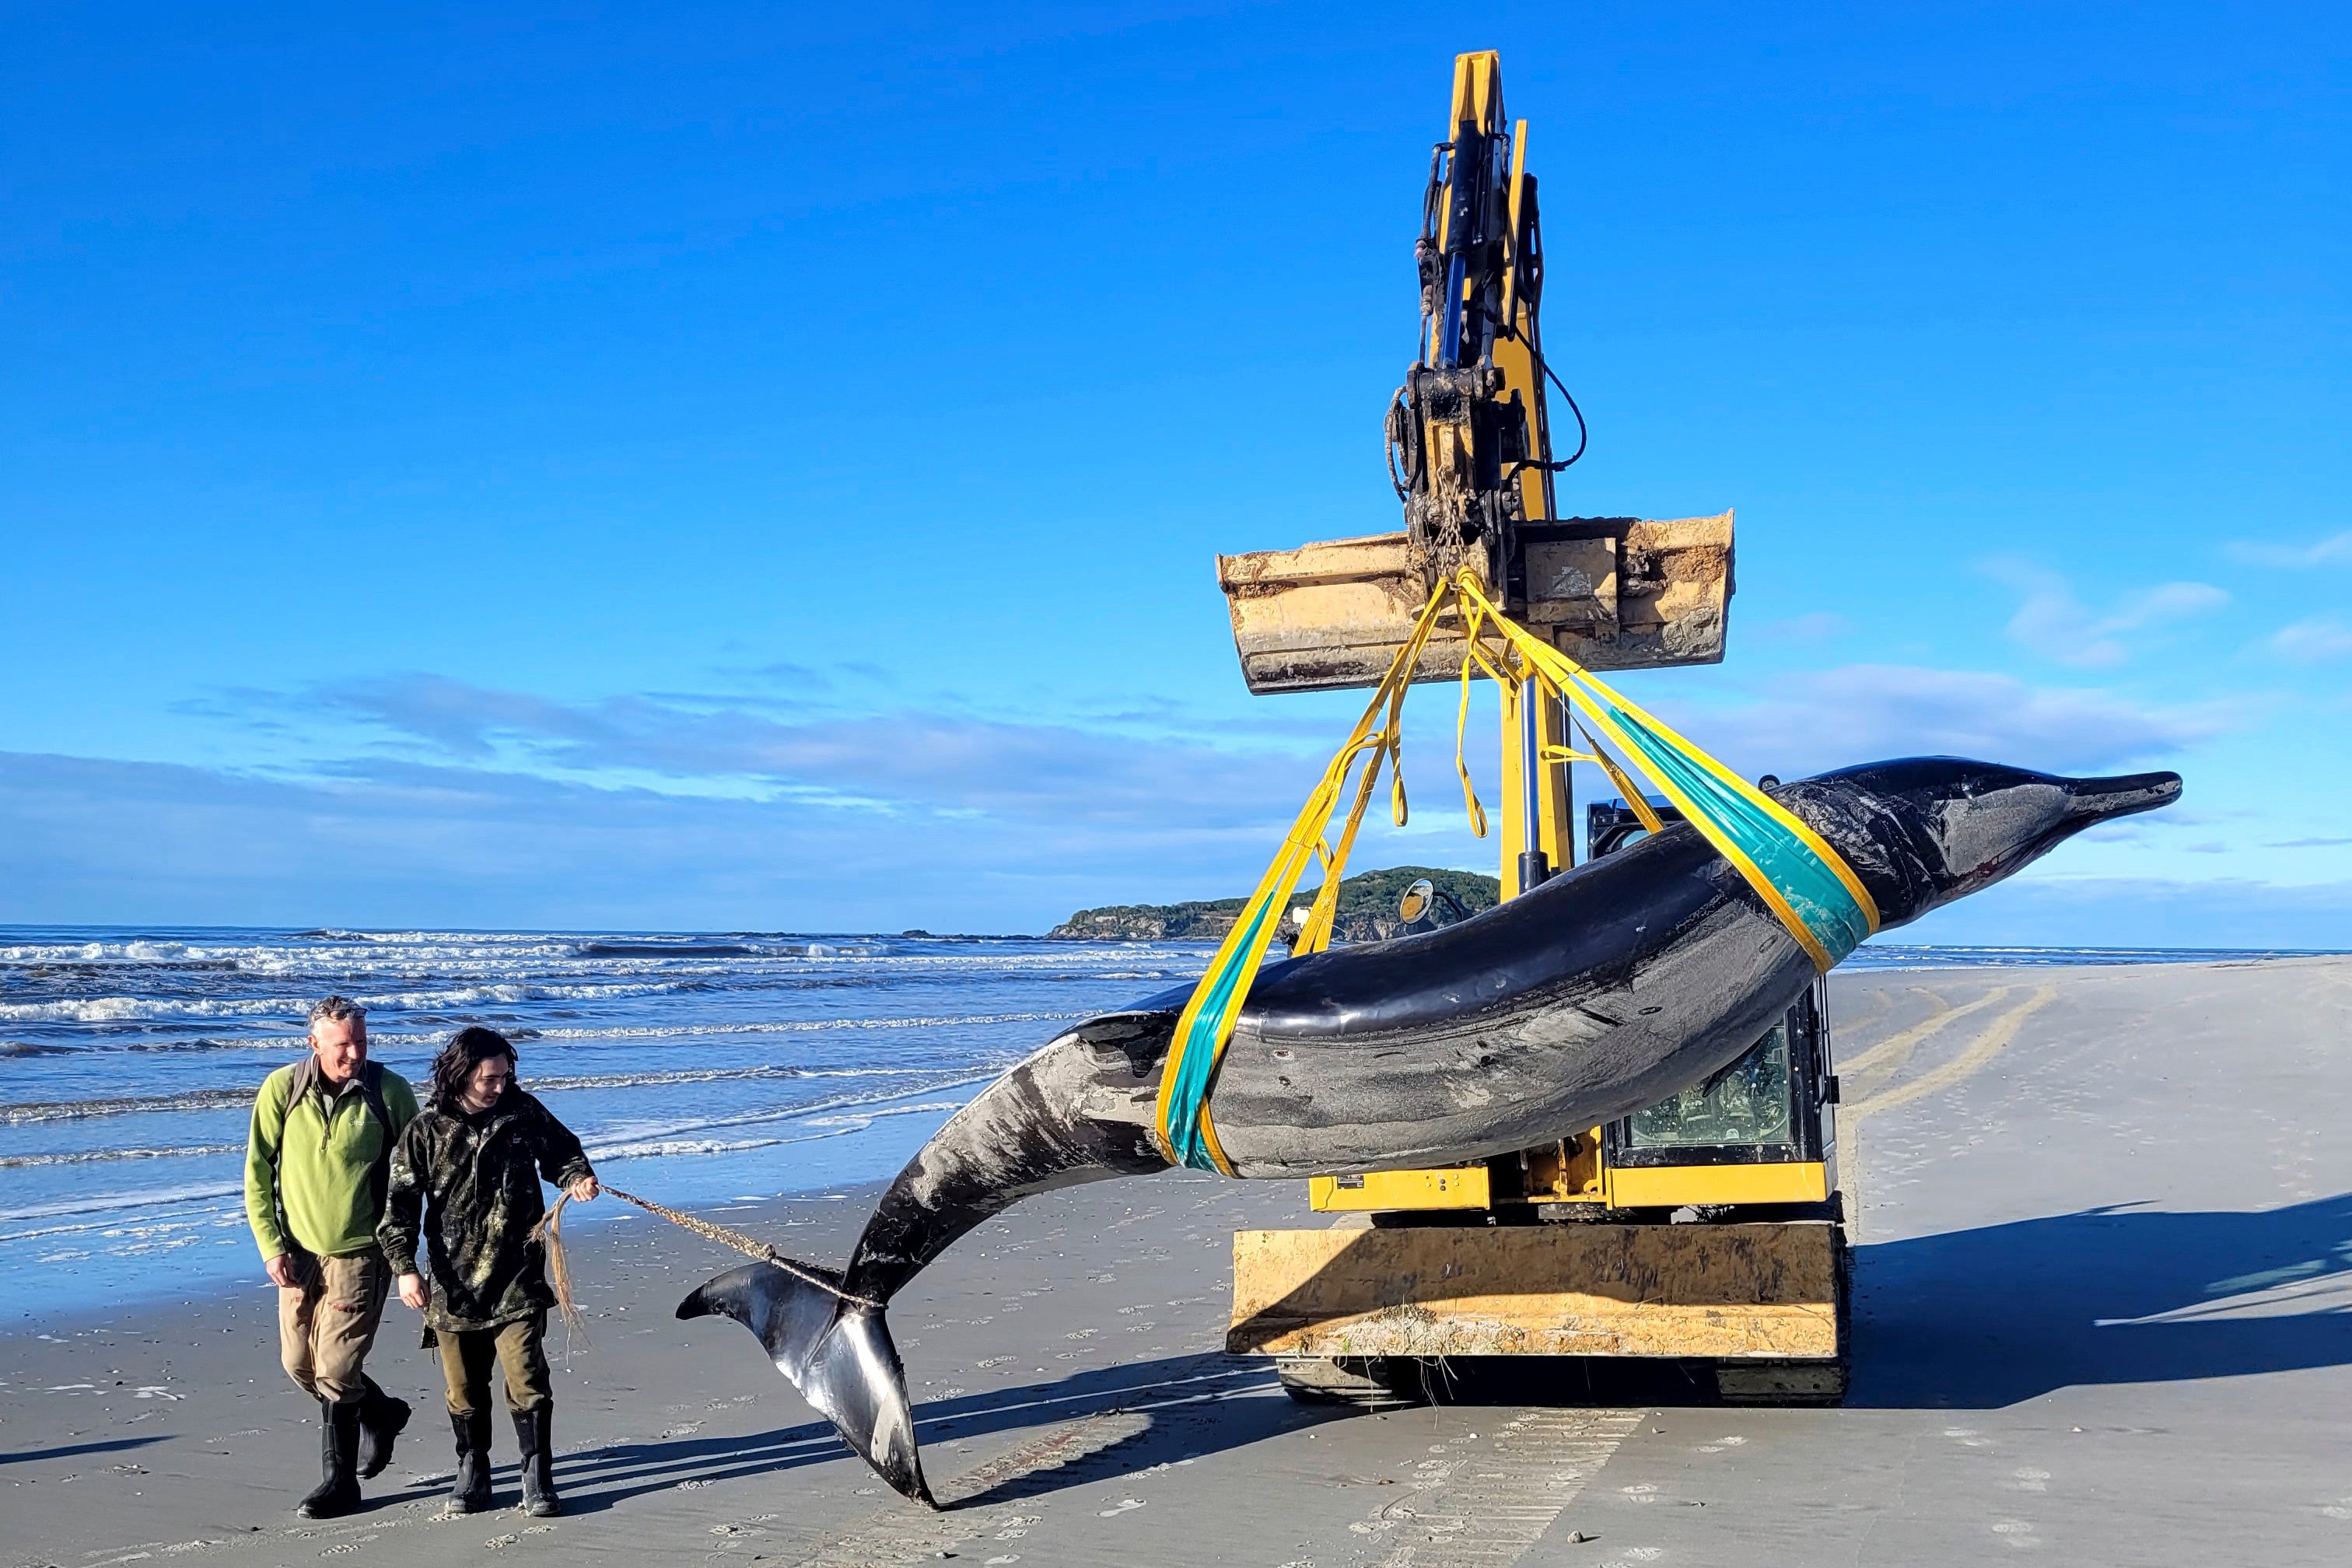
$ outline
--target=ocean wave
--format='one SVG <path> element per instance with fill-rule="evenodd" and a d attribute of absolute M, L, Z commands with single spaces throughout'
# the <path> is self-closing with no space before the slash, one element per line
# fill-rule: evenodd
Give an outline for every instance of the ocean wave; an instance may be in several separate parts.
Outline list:
<path fill-rule="evenodd" d="M 265 1051 L 280 1054 L 298 1054 L 308 1047 L 305 1036 L 272 1034 L 226 1037 L 100 1038 L 69 1049 L 97 1057 L 110 1053 L 154 1054 Z M 410 1029 L 372 1028 L 369 1036 L 372 1053 L 392 1046 L 422 1046 L 437 1049 L 454 1032 L 448 1028 Z M 503 1031 L 517 1042 L 537 1037 L 535 1030 L 510 1026 Z"/>
<path fill-rule="evenodd" d="M 0 1103 L 0 1125 L 21 1125 L 137 1114 L 189 1112 L 247 1108 L 253 1103 L 257 1085 L 199 1089 L 167 1095 L 128 1096 L 66 1100 Z"/>
<path fill-rule="evenodd" d="M 740 1140 L 681 1138 L 654 1138 L 589 1145 L 587 1152 L 593 1160 L 615 1162 L 641 1158 L 723 1154 L 847 1136 L 869 1129 L 876 1121 L 901 1115 L 951 1113 L 962 1108 L 962 1101 L 934 1101 L 908 1106 L 892 1106 L 857 1113 L 809 1117 L 803 1125 L 824 1130 L 798 1136 Z"/>
<path fill-rule="evenodd" d="M 800 1121 L 814 1126 L 862 1126 L 877 1118 L 958 1109 L 961 1101 L 928 1101 L 899 1106 L 897 1100 L 993 1079 L 1001 1068 L 993 1064 L 976 1070 L 947 1073 L 909 1068 L 841 1068 L 795 1072 L 789 1069 L 724 1069 L 678 1075 L 681 1081 L 831 1077 L 921 1078 L 920 1083 L 719 1115 L 696 1116 L 588 1132 L 591 1152 L 636 1148 L 649 1142 L 675 1142 L 684 1135 L 723 1128 Z M 244 1153 L 242 1142 L 152 1147 L 121 1147 L 0 1156 L 0 1171 L 116 1163 L 130 1160 L 218 1157 Z M 222 1090 L 214 1104 L 247 1103 L 248 1092 Z M 70 1202 L 38 1213 L 81 1213 L 93 1205 Z M 163 1201 L 178 1194 L 127 1194 L 126 1203 Z M 20 1113 L 46 1107 L 10 1107 L 11 1120 L 39 1120 Z M 33 1215 L 37 1211 L 0 1211 L 0 1221 Z M 533 1089 L 558 1088 L 557 1081 L 534 1080 Z M 591 1079 L 586 1087 L 617 1087 Z"/>
<path fill-rule="evenodd" d="M 207 1229 L 244 1229 L 246 1223 L 242 1204 L 219 1205 L 153 1219 L 127 1221 L 120 1215 L 79 1221 L 17 1231 L 0 1231 L 0 1243 L 18 1242 L 58 1237 L 91 1235 L 143 1237 Z"/>
<path fill-rule="evenodd" d="M 31 1168 L 144 1159 L 202 1157 L 245 1153 L 246 1144 L 240 1143 L 155 1148 L 111 1148 L 37 1154 L 0 1156 L 0 1170 Z"/>
<path fill-rule="evenodd" d="M 0 1223 L 148 1208 L 165 1209 L 229 1197 L 242 1198 L 242 1182 L 202 1186 L 175 1185 L 172 1187 L 84 1194 L 70 1198 L 11 1209 L 0 1209 Z M 21 1236 L 0 1235 L 0 1241 L 22 1239 Z"/>
<path fill-rule="evenodd" d="M 870 1128 L 876 1121 L 900 1115 L 952 1112 L 961 1108 L 961 1101 L 939 1101 L 902 1107 L 887 1107 L 858 1113 L 797 1118 L 803 1125 L 824 1131 L 793 1136 L 742 1140 L 656 1137 L 589 1144 L 586 1152 L 595 1161 L 620 1161 L 638 1158 L 720 1154 L 849 1136 Z"/>
<path fill-rule="evenodd" d="M 932 1028 L 1069 1021 L 1095 1016 L 1087 1012 L 1039 1011 L 1003 1014 L 721 1023 L 667 1026 L 616 1026 L 606 1027 L 541 1027 L 541 1038 L 563 1040 L 662 1039 L 702 1037 L 827 1032 L 839 1030 Z"/>
<path fill-rule="evenodd" d="M 724 1183 L 784 1184 L 877 1176 L 1020 1056 L 1093 1013 L 1177 983 L 1205 953 L 1172 945 L 918 939 L 782 932 L 574 931 L 504 933 L 320 928 L 305 935 L 218 928 L 16 928 L 0 933 L 0 1269 L 21 1289 L 71 1300 L 191 1266 L 253 1274 L 239 1182 L 246 1111 L 265 1072 L 302 1058 L 308 1004 L 332 991 L 371 1005 L 373 1054 L 411 1080 L 458 1025 L 492 1022 L 521 1047 L 526 1086 L 547 1096 L 600 1159 L 683 1205 L 709 1201 Z"/>
<path fill-rule="evenodd" d="M 720 1068 L 660 1072 L 528 1078 L 522 1085 L 534 1093 L 577 1090 L 664 1087 L 728 1082 L 937 1076 L 938 1068 L 860 1067 L 805 1068 L 761 1064 L 739 1068 Z M 1003 1069 L 1017 1058 L 1009 1058 L 979 1065 Z"/>
<path fill-rule="evenodd" d="M 108 1255 L 123 1256 L 199 1240 L 208 1232 L 226 1239 L 245 1227 L 239 1184 L 222 1184 L 105 1194 L 0 1211 L 0 1244 L 72 1245 L 80 1237 Z M 797 1145 L 838 1142 L 869 1131 L 878 1121 L 899 1116 L 952 1114 L 958 1101 L 932 1100 L 907 1105 L 879 1104 L 868 1110 L 801 1118 L 772 1135 L 730 1136 L 723 1131 L 698 1135 L 690 1130 L 589 1139 L 589 1153 L 601 1163 L 612 1165 L 646 1159 L 699 1161 Z M 58 1256 L 81 1258 L 93 1255 L 83 1251 Z"/>
<path fill-rule="evenodd" d="M 268 941 L 205 942 L 156 939 L 54 942 L 26 942 L 0 945 L 0 964 L 91 963 L 118 965 L 238 963 L 283 959 L 330 966 L 403 956 L 412 960 L 433 955 L 445 959 L 488 956 L 562 958 L 577 953 L 577 942 L 534 934 L 502 939 L 449 934 L 392 945 L 366 942 L 348 935 L 340 939 L 349 945 L 326 947 Z"/>
<path fill-rule="evenodd" d="M 860 1128 L 869 1125 L 875 1121 L 888 1117 L 956 1111 L 963 1108 L 964 1101 L 932 1101 L 905 1106 L 892 1106 L 850 1115 L 818 1116 L 809 1119 L 809 1126 L 830 1126 L 845 1125 Z"/>
<path fill-rule="evenodd" d="M 93 1023 L 189 1018 L 291 1016 L 299 1020 L 308 1005 L 292 999 L 165 998 L 110 995 L 31 1003 L 0 1003 L 0 1020 L 21 1022 Z"/>
<path fill-rule="evenodd" d="M 722 1129 L 762 1125 L 782 1121 L 811 1121 L 828 1113 L 866 1107 L 885 1106 L 918 1096 L 992 1079 L 999 1074 L 993 1069 L 942 1075 L 927 1083 L 891 1090 L 838 1096 L 794 1105 L 777 1106 L 730 1113 L 686 1117 L 609 1127 L 597 1131 L 593 1141 L 605 1144 L 669 1139 Z"/>
<path fill-rule="evenodd" d="M 730 1022 L 656 1026 L 509 1026 L 504 1031 L 519 1044 L 541 1039 L 570 1042 L 665 1040 L 774 1035 L 817 1034 L 843 1031 L 941 1028 L 1071 1022 L 1096 1016 L 1088 1011 L 1038 1010 L 1010 1013 Z M 304 1036 L 257 1035 L 226 1037 L 100 1038 L 77 1046 L 28 1046 L 16 1054 L 37 1056 L 65 1054 L 232 1052 L 294 1053 L 305 1045 Z M 436 1048 L 449 1037 L 449 1028 L 401 1029 L 371 1028 L 373 1047 L 424 1046 Z"/>
<path fill-rule="evenodd" d="M 762 950 L 738 943 L 711 943 L 683 941 L 675 942 L 608 941 L 583 942 L 575 951 L 580 956 L 593 958 L 688 958 L 723 956 L 753 956 Z"/>
<path fill-rule="evenodd" d="M 115 1052 L 140 1054 L 160 1054 L 226 1051 L 268 1051 L 278 1054 L 293 1054 L 308 1047 L 305 1036 L 274 1035 L 221 1037 L 204 1036 L 177 1038 L 171 1037 L 101 1038 L 77 1048 L 94 1057 Z M 390 1031 L 371 1030 L 371 1048 L 402 1038 L 418 1040 L 445 1038 L 443 1032 L 401 1036 Z"/>
<path fill-rule="evenodd" d="M 0 1005 L 0 1021 L 82 1023 L 278 1016 L 302 1020 L 312 999 L 300 997 L 223 998 L 109 995 Z M 471 985 L 446 990 L 363 994 L 354 998 L 368 1009 L 418 1011 L 550 1001 L 588 1001 L 631 998 L 672 994 L 683 988 L 679 981 L 601 982 L 562 984 L 508 984 Z"/>
<path fill-rule="evenodd" d="M 838 1136 L 853 1128 L 798 1137 L 784 1137 L 742 1140 L 685 1139 L 626 1142 L 593 1146 L 586 1150 L 592 1159 L 601 1163 L 614 1163 L 644 1158 L 717 1155 L 810 1142 Z"/>
<path fill-rule="evenodd" d="M 873 1066 L 827 1068 L 753 1064 L 741 1067 L 564 1076 L 528 1076 L 521 1085 L 534 1093 L 674 1087 L 730 1082 L 785 1081 L 832 1079 L 883 1079 L 936 1077 L 939 1068 Z M 0 1102 L 0 1125 L 27 1125 L 131 1115 L 189 1113 L 247 1109 L 254 1102 L 257 1085 L 243 1085 L 187 1090 L 180 1093 L 44 1101 Z M 1002 1069 L 1018 1059 L 1008 1055 L 975 1064 Z"/>
<path fill-rule="evenodd" d="M 76 1047 L 64 1046 L 17 1041 L 0 1040 L 0 1058 L 56 1057 L 76 1054 Z"/>
<path fill-rule="evenodd" d="M 0 963 L 115 963 L 173 962 L 203 952 L 178 942 L 130 941 L 118 942 L 41 943 L 0 946 Z"/>

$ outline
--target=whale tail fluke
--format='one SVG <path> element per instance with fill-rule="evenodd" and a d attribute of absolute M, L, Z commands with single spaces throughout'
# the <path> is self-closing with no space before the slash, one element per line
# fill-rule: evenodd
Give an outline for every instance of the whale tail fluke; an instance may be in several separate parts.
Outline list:
<path fill-rule="evenodd" d="M 724 1315 L 744 1324 L 767 1348 L 775 1365 L 812 1405 L 833 1422 L 845 1441 L 900 1493 L 929 1507 L 937 1508 L 922 1472 L 903 1372 L 882 1308 L 847 1300 L 837 1293 L 839 1275 L 813 1266 L 803 1266 L 806 1278 L 766 1263 L 755 1263 L 718 1275 L 689 1294 L 676 1310 L 678 1319 Z"/>

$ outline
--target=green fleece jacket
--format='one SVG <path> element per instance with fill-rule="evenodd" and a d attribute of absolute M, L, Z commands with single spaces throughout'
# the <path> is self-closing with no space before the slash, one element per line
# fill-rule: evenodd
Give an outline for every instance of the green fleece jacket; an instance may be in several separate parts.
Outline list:
<path fill-rule="evenodd" d="M 389 1152 L 419 1109 L 413 1089 L 404 1079 L 371 1061 L 338 1092 L 319 1071 L 314 1056 L 269 1074 L 257 1096 L 250 1125 L 246 1169 L 246 1208 L 250 1227 L 264 1260 L 294 1250 L 323 1256 L 350 1255 L 373 1249 L 384 1200 Z M 383 1117 L 370 1102 L 362 1076 L 376 1076 Z"/>

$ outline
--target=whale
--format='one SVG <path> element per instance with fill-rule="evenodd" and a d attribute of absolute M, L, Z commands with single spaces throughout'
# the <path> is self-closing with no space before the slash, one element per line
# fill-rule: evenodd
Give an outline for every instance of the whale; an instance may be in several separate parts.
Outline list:
<path fill-rule="evenodd" d="M 1268 964 L 1258 973 L 1215 1075 L 1208 1101 L 1223 1151 L 1238 1177 L 1279 1178 L 1464 1163 L 1540 1144 L 1631 1114 L 1726 1068 L 1769 1029 L 1817 976 L 1813 961 L 1742 876 L 1689 824 L 1676 824 L 1455 924 L 1385 942 L 1349 945 Z M 731 1317 L 759 1338 L 776 1367 L 898 1492 L 931 1507 L 901 1363 L 886 1320 L 889 1300 L 960 1237 L 1024 1198 L 1082 1184 L 1171 1169 L 1154 1132 L 1160 1079 L 1190 985 L 1076 1025 L 1002 1075 L 949 1120 L 887 1188 L 843 1267 L 755 1263 L 716 1276 L 679 1303 L 678 1318 Z M 1932 756 L 1853 767 L 1769 787 L 1766 792 L 1836 848 L 1869 892 L 1886 930 L 1999 882 L 2087 826 L 2171 804 L 2182 788 L 2177 773 L 2074 779 L 1966 759 Z"/>

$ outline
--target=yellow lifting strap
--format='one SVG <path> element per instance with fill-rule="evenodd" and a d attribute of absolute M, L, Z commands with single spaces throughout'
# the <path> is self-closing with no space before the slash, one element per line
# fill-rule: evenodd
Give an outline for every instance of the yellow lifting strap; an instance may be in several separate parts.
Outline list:
<path fill-rule="evenodd" d="M 1618 789 L 1647 832 L 1655 833 L 1663 827 L 1664 823 L 1630 778 L 1612 758 L 1591 739 L 1590 729 L 1584 731 L 1589 751 L 1581 752 L 1563 747 L 1544 747 L 1539 750 L 1539 760 L 1549 763 L 1587 762 L 1599 765 Z"/>
<path fill-rule="evenodd" d="M 1449 605 L 1456 609 L 1465 637 L 1455 760 L 1474 831 L 1483 838 L 1486 821 L 1461 755 L 1473 668 L 1504 684 L 1530 679 L 1576 715 L 1591 752 L 1545 749 L 1541 761 L 1591 760 L 1602 767 L 1647 828 L 1662 825 L 1626 770 L 1595 741 L 1594 731 L 1652 781 L 1756 890 L 1823 973 L 1878 929 L 1879 911 L 1851 868 L 1810 826 L 1580 666 L 1502 614 L 1467 571 L 1435 588 L 1361 716 L 1297 817 L 1290 832 L 1180 1015 L 1157 1102 L 1157 1141 L 1172 1163 L 1234 1174 L 1215 1136 L 1207 1101 L 1216 1068 L 1286 904 L 1310 862 L 1320 864 L 1324 879 L 1292 952 L 1318 952 L 1329 942 L 1345 863 L 1384 763 L 1391 774 L 1393 820 L 1402 826 L 1408 814 L 1399 763 L 1402 700 L 1437 620 Z M 1360 757 L 1363 765 L 1338 845 L 1327 843 L 1326 832 Z"/>
<path fill-rule="evenodd" d="M 1850 867 L 1811 827 L 1752 784 L 1545 641 L 1508 619 L 1486 597 L 1475 577 L 1465 573 L 1453 584 L 1474 643 L 1484 625 L 1491 625 L 1538 687 L 1579 712 L 1589 740 L 1596 728 L 1620 755 L 1638 767 L 1747 880 L 1823 973 L 1879 929 L 1875 902 Z M 1658 821 L 1620 767 L 1606 768 L 1646 826 L 1654 831 Z"/>
<path fill-rule="evenodd" d="M 1401 773 L 1394 766 L 1400 752 L 1402 700 L 1423 648 L 1450 595 L 1444 587 L 1433 595 L 1356 724 L 1297 816 L 1286 837 L 1180 1016 L 1157 1101 L 1157 1136 L 1171 1163 L 1234 1173 L 1217 1142 L 1206 1100 L 1213 1072 L 1287 903 L 1310 862 L 1321 863 L 1324 881 L 1293 952 L 1318 952 L 1328 942 L 1345 862 L 1384 761 L 1391 765 L 1393 821 L 1403 826 L 1408 810 Z M 1324 837 L 1358 758 L 1366 758 L 1337 849 Z"/>

